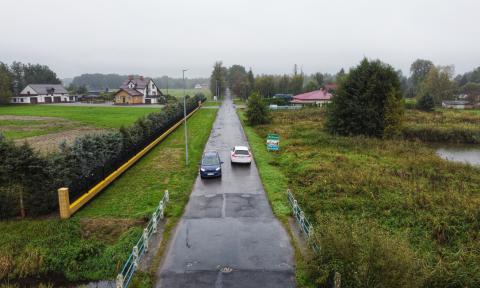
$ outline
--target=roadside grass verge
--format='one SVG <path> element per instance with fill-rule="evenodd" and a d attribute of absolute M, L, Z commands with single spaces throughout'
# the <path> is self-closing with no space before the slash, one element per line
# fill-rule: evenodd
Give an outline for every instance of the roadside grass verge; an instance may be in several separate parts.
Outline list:
<path fill-rule="evenodd" d="M 188 168 L 184 167 L 185 155 L 183 140 L 184 130 L 181 126 L 130 169 L 110 187 L 69 220 L 48 219 L 40 220 L 4 221 L 0 223 L 0 279 L 13 283 L 28 283 L 32 278 L 42 282 L 52 282 L 94 280 L 113 279 L 141 234 L 146 222 L 163 195 L 165 189 L 169 190 L 171 199 L 166 208 L 167 226 L 176 218 L 181 216 L 197 174 L 197 165 L 211 130 L 217 109 L 204 109 L 198 111 L 189 120 L 189 132 L 190 164 Z"/>
<path fill-rule="evenodd" d="M 149 108 L 127 107 L 89 107 L 67 106 L 41 105 L 9 105 L 7 106 L 0 106 L 0 115 L 29 116 L 52 117 L 61 118 L 99 128 L 119 128 L 123 125 L 127 126 L 135 121 L 139 118 L 153 112 L 157 112 L 161 109 L 161 106 Z M 48 120 L 52 122 L 56 120 Z"/>
<path fill-rule="evenodd" d="M 203 103 L 202 106 L 210 107 L 213 106 L 219 106 L 223 103 L 220 101 L 207 101 Z"/>
<path fill-rule="evenodd" d="M 245 101 L 242 100 L 244 99 L 236 98 L 234 100 L 233 98 L 233 103 L 237 105 L 241 105 L 246 104 Z"/>
<path fill-rule="evenodd" d="M 212 99 L 212 95 L 210 90 L 208 89 L 185 89 L 185 94 L 188 95 L 193 96 L 198 93 L 203 93 L 207 98 L 208 99 Z M 184 94 L 184 90 L 182 89 L 168 89 L 168 93 L 167 93 L 167 89 L 161 89 L 163 93 L 167 94 L 168 94 L 177 98 L 183 98 Z"/>
<path fill-rule="evenodd" d="M 292 244 L 295 249 L 295 259 L 296 265 L 295 270 L 296 280 L 298 287 L 310 288 L 314 287 L 310 281 L 301 252 L 300 243 L 296 243 L 289 225 L 288 219 L 291 215 L 291 210 L 287 198 L 288 178 L 284 172 L 278 164 L 281 157 L 282 152 L 269 152 L 266 148 L 266 137 L 268 133 L 276 133 L 275 130 L 262 134 L 257 133 L 256 128 L 246 125 L 246 119 L 245 112 L 241 109 L 237 110 L 250 146 L 252 150 L 256 165 L 257 165 L 260 177 L 275 216 L 280 220 L 288 231 L 292 240 Z M 280 139 L 280 147 L 282 147 L 283 139 Z"/>
<path fill-rule="evenodd" d="M 309 256 L 296 262 L 307 270 L 296 270 L 298 285 L 307 278 L 313 286 L 324 285 L 329 281 L 332 271 L 341 272 L 343 287 L 369 287 L 374 283 L 380 287 L 475 287 L 480 285 L 480 252 L 479 236 L 480 218 L 478 212 L 480 205 L 480 168 L 446 161 L 437 156 L 434 150 L 420 142 L 397 140 L 388 140 L 360 137 L 336 137 L 325 133 L 323 127 L 324 115 L 321 109 L 303 109 L 303 110 L 273 112 L 273 124 L 252 127 L 244 126 L 269 197 L 277 197 L 270 192 L 278 184 L 265 178 L 273 170 L 287 178 L 283 180 L 292 190 L 299 203 L 316 228 L 315 235 L 321 248 L 320 253 Z M 269 156 L 268 160 L 261 160 L 265 150 L 264 137 L 269 133 L 280 134 L 280 152 Z M 281 195 L 286 200 L 285 191 Z"/>

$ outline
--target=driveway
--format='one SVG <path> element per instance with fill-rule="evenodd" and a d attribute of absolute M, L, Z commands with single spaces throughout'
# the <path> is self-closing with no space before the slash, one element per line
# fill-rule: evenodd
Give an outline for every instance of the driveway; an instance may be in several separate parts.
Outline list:
<path fill-rule="evenodd" d="M 222 179 L 197 179 L 184 214 L 177 227 L 163 264 L 157 272 L 157 287 L 173 288 L 178 287 L 272 287 L 270 288 L 295 287 L 293 264 L 293 251 L 288 234 L 273 214 L 254 163 L 250 166 L 231 166 L 230 161 L 230 149 L 235 145 L 248 145 L 229 93 L 220 108 L 205 150 L 217 150 L 224 162 L 222 169 Z"/>

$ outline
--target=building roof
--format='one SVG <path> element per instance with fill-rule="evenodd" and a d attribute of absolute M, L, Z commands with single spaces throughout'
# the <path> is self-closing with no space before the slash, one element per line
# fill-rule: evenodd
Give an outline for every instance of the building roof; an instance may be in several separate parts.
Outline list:
<path fill-rule="evenodd" d="M 291 102 L 296 103 L 305 103 L 317 101 L 321 101 L 330 100 L 332 96 L 332 94 L 325 90 L 321 89 L 322 90 L 317 90 L 293 96 L 294 100 Z"/>
<path fill-rule="evenodd" d="M 115 95 L 119 93 L 120 91 L 124 91 L 131 96 L 143 96 L 143 93 L 140 92 L 134 89 L 128 88 L 129 87 L 125 88 L 122 88 L 118 90 L 115 94 Z"/>
<path fill-rule="evenodd" d="M 144 89 L 148 84 L 150 80 L 150 78 L 145 78 L 141 77 L 137 78 L 129 77 L 129 79 L 125 80 L 121 86 L 119 87 L 122 89 L 129 88 L 128 85 L 131 81 L 132 82 L 136 85 L 135 89 Z"/>
<path fill-rule="evenodd" d="M 30 84 L 26 86 L 28 86 L 32 88 L 37 94 L 42 95 L 51 94 L 52 92 L 48 92 L 52 89 L 54 89 L 53 92 L 58 94 L 66 94 L 69 92 L 60 84 Z"/>

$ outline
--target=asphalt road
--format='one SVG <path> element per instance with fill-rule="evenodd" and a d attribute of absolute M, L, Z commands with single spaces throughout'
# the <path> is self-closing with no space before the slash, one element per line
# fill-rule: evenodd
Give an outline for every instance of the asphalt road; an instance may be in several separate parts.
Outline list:
<path fill-rule="evenodd" d="M 185 212 L 177 227 L 163 264 L 157 272 L 157 287 L 173 288 L 178 287 L 194 287 L 198 288 L 209 287 L 219 288 L 226 287 L 265 287 L 270 288 L 295 287 L 293 264 L 293 251 L 289 237 L 281 223 L 274 217 L 254 163 L 250 166 L 230 165 L 230 149 L 236 145 L 248 145 L 232 101 L 228 94 L 220 109 L 205 150 L 217 150 L 224 162 L 222 169 L 222 179 L 205 179 L 197 178 Z"/>

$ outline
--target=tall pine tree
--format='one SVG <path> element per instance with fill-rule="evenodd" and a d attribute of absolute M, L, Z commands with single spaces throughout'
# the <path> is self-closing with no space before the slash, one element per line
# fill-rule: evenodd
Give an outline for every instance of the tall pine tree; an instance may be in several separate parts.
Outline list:
<path fill-rule="evenodd" d="M 388 136 L 395 134 L 399 131 L 403 115 L 402 100 L 402 94 L 398 75 L 392 67 L 379 61 L 370 61 L 365 58 L 359 65 L 351 70 L 340 83 L 336 96 L 332 97 L 332 102 L 328 107 L 327 129 L 333 134 L 348 135 L 363 135 L 379 137 Z"/>

